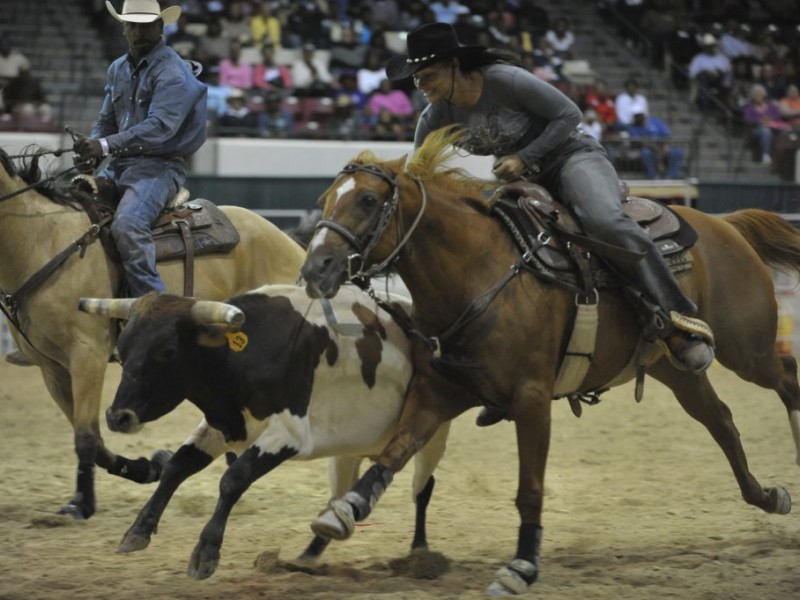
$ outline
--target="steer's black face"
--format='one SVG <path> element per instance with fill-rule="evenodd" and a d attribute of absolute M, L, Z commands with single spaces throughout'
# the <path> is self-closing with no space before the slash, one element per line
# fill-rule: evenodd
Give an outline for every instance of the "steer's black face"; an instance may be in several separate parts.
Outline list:
<path fill-rule="evenodd" d="M 192 366 L 197 366 L 193 341 L 197 328 L 189 316 L 173 315 L 141 318 L 137 315 L 133 316 L 124 329 L 118 341 L 118 347 L 123 366 L 122 378 L 113 402 L 106 415 L 109 428 L 114 431 L 125 432 L 135 432 L 144 423 L 156 420 L 175 409 L 187 395 L 192 377 Z"/>

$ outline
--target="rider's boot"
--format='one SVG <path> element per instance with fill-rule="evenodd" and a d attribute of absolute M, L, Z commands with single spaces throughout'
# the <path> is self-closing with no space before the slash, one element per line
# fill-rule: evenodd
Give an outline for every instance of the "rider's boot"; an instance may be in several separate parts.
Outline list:
<path fill-rule="evenodd" d="M 709 326 L 699 319 L 682 315 L 674 311 L 670 313 L 671 322 L 659 332 L 658 342 L 666 351 L 669 359 L 677 368 L 697 374 L 703 373 L 712 363 L 715 357 L 713 341 L 713 335 Z"/>

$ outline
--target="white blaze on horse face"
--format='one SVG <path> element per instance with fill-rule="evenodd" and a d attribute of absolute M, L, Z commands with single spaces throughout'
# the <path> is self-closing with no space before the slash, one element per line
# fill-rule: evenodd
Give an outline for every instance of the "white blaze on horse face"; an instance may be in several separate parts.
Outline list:
<path fill-rule="evenodd" d="M 346 194 L 354 190 L 356 186 L 354 178 L 349 177 L 336 189 L 336 197 L 333 203 L 334 212 L 342 197 Z M 325 243 L 328 230 L 327 228 L 323 228 L 316 233 L 309 244 L 309 254 Z"/>

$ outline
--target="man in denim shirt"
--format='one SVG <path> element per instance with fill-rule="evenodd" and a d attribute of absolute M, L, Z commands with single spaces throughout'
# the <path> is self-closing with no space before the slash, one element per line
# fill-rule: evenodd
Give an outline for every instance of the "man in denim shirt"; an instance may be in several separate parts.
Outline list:
<path fill-rule="evenodd" d="M 163 39 L 164 26 L 176 21 L 182 10 L 177 6 L 161 11 L 157 0 L 126 0 L 120 15 L 107 0 L 106 6 L 112 16 L 123 23 L 123 32 L 130 51 L 114 61 L 108 69 L 105 95 L 98 119 L 89 138 L 79 139 L 74 146 L 79 165 L 95 167 L 103 157 L 110 155 L 111 159 L 102 174 L 116 181 L 122 195 L 111 228 L 112 236 L 121 255 L 130 295 L 136 297 L 153 290 L 164 291 L 164 286 L 156 268 L 155 249 L 150 226 L 185 182 L 187 159 L 206 141 L 206 86 L 197 80 L 186 63 Z"/>

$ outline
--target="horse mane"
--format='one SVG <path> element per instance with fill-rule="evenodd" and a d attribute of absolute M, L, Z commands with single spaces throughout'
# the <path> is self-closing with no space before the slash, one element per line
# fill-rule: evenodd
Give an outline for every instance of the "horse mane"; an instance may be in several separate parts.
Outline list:
<path fill-rule="evenodd" d="M 82 210 L 81 206 L 76 202 L 68 192 L 69 180 L 65 172 L 60 174 L 55 171 L 56 166 L 50 166 L 47 170 L 43 171 L 39 163 L 41 155 L 52 152 L 49 148 L 33 144 L 24 147 L 20 153 L 30 155 L 21 158 L 17 164 L 2 147 L 0 150 L 0 164 L 10 177 L 19 176 L 27 186 L 36 185 L 35 191 L 57 204 L 78 210 Z"/>

